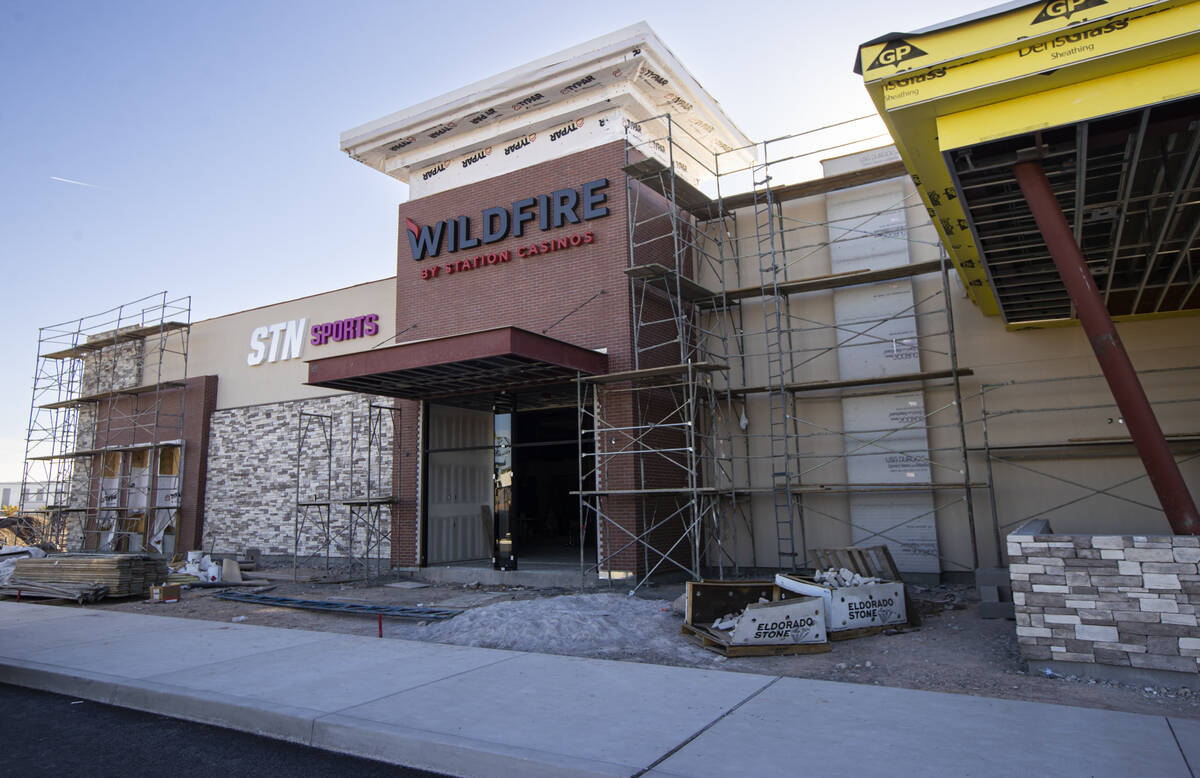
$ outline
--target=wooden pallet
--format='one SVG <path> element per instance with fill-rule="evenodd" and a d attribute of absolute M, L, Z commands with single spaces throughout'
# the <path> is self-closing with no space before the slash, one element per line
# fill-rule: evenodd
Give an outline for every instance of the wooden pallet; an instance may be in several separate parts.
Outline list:
<path fill-rule="evenodd" d="M 726 657 L 763 656 L 773 656 L 824 653 L 831 651 L 830 643 L 802 644 L 756 645 L 731 644 L 725 636 L 707 628 L 685 624 L 681 628 L 681 634 L 696 644 L 705 649 Z"/>
<path fill-rule="evenodd" d="M 846 568 L 863 576 L 877 577 L 889 581 L 904 581 L 887 546 L 879 545 L 867 547 L 840 547 L 812 549 L 810 553 L 815 567 L 822 570 Z M 921 618 L 914 605 L 906 586 L 904 595 L 908 626 L 918 628 L 921 624 Z M 835 638 L 831 631 L 830 640 L 849 638 Z"/>
<path fill-rule="evenodd" d="M 873 626 L 837 631 L 829 630 L 827 636 L 830 641 L 841 641 L 882 634 L 887 627 L 881 626 Z"/>
<path fill-rule="evenodd" d="M 811 554 L 815 567 L 822 570 L 846 568 L 865 577 L 877 577 L 886 580 L 903 580 L 886 545 L 866 547 L 841 547 L 812 549 Z"/>

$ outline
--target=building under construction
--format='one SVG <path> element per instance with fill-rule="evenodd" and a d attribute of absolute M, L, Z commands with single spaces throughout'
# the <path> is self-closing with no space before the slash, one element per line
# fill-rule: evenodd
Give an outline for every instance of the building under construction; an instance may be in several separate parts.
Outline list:
<path fill-rule="evenodd" d="M 347 557 L 369 570 L 487 566 L 580 570 L 585 579 L 642 581 L 658 573 L 733 576 L 756 570 L 809 567 L 813 548 L 887 544 L 905 575 L 934 577 L 1003 564 L 1006 533 L 1031 518 L 1050 518 L 1059 531 L 1156 534 L 1171 530 L 1125 417 L 1105 379 L 1010 168 L 1027 147 L 1042 154 L 1043 166 L 1119 328 L 1182 484 L 1200 484 L 1200 352 L 1197 175 L 1198 97 L 1142 90 L 1140 100 L 1033 129 L 1017 127 L 1022 109 L 1010 109 L 1012 135 L 984 136 L 994 119 L 950 87 L 965 71 L 947 65 L 983 49 L 957 48 L 942 61 L 934 44 L 994 23 L 996 57 L 1056 42 L 1079 19 L 1050 17 L 1018 36 L 1009 29 L 1036 4 L 864 45 L 860 65 L 896 145 L 878 137 L 878 117 L 857 117 L 762 143 L 748 139 L 646 25 L 627 28 L 342 133 L 341 148 L 353 159 L 408 183 L 411 199 L 399 205 L 397 276 L 198 322 L 165 302 L 70 325 L 63 345 L 57 329 L 45 331 L 31 418 L 27 479 L 60 485 L 47 512 L 49 538 L 94 549 L 246 549 L 301 559 Z M 1085 29 L 1114 27 L 1107 59 L 1055 65 L 1054 89 L 1105 76 L 1127 46 L 1158 68 L 1200 56 L 1194 34 L 1151 46 L 1153 14 L 1124 18 L 1111 2 Z M 1172 79 L 1176 93 L 1200 83 Z M 1176 14 L 1199 4 L 1163 4 Z"/>

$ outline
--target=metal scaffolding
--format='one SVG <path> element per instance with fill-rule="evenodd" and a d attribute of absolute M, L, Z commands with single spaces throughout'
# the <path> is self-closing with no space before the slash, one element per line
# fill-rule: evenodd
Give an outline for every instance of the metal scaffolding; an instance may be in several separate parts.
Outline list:
<path fill-rule="evenodd" d="M 26 542 L 46 542 L 63 549 L 70 545 L 93 551 L 132 551 L 173 554 L 181 501 L 188 344 L 190 328 L 190 297 L 170 298 L 165 291 L 98 313 L 40 329 L 22 480 L 19 533 Z M 33 504 L 37 494 L 44 495 L 44 506 Z"/>
<path fill-rule="evenodd" d="M 343 457 L 338 451 L 337 417 L 332 413 L 299 412 L 297 420 L 294 521 L 293 526 L 293 570 L 295 579 L 301 566 L 323 556 L 326 574 L 331 573 L 333 558 L 348 565 L 348 573 L 356 576 L 360 571 L 364 580 L 385 574 L 391 567 L 391 533 L 398 473 L 394 461 L 394 435 L 399 423 L 400 410 L 396 407 L 368 402 L 365 414 L 349 413 L 349 436 L 341 451 L 349 456 L 343 468 Z M 348 473 L 345 481 L 335 476 L 335 471 Z M 345 495 L 337 496 L 339 482 Z"/>
<path fill-rule="evenodd" d="M 365 416 L 351 415 L 350 470 L 350 497 L 341 501 L 348 509 L 349 533 L 348 551 L 353 561 L 362 567 L 364 580 L 371 578 L 373 562 L 375 576 L 381 576 L 391 568 L 391 531 L 398 474 L 393 458 L 395 430 L 399 428 L 401 410 L 393 406 L 370 403 Z M 358 419 L 366 422 L 365 435 L 358 431 Z M 365 451 L 365 466 L 360 469 L 357 465 Z M 356 542 L 360 531 L 362 535 L 361 546 Z"/>
<path fill-rule="evenodd" d="M 1113 514 L 1127 519 L 1140 516 L 1164 518 L 1120 412 L 1100 373 L 981 384 L 978 399 L 982 444 L 971 449 L 985 458 L 992 527 L 997 549 L 997 565 L 1001 564 L 1002 536 L 1031 519 L 1044 517 L 1057 526 L 1075 521 L 1095 522 L 1097 517 Z M 1200 470 L 1200 431 L 1195 422 L 1200 405 L 1199 365 L 1143 370 L 1139 374 L 1163 422 L 1167 441 L 1177 464 L 1194 478 Z M 1063 466 L 1086 460 L 1092 465 L 1082 474 Z M 1063 492 L 1048 501 L 1041 497 L 1046 484 Z M 1057 435 L 1064 421 L 1071 434 Z"/>
<path fill-rule="evenodd" d="M 913 237 L 908 214 L 921 205 L 906 198 L 852 220 L 808 219 L 788 210 L 791 202 L 904 176 L 898 162 L 798 185 L 776 185 L 777 172 L 826 149 L 796 150 L 813 139 L 806 133 L 756 145 L 752 164 L 739 163 L 738 150 L 702 153 L 703 144 L 667 115 L 628 126 L 626 164 L 633 350 L 631 370 L 579 379 L 580 453 L 580 533 L 595 525 L 600 549 L 596 565 L 580 565 L 605 577 L 619 570 L 639 569 L 643 579 L 662 569 L 677 569 L 696 579 L 709 570 L 722 577 L 749 568 L 794 569 L 808 564 L 812 530 L 849 532 L 854 541 L 905 545 L 904 527 L 937 514 L 959 511 L 972 531 L 969 558 L 940 555 L 939 565 L 967 570 L 977 567 L 972 490 L 985 486 L 971 481 L 959 378 L 971 374 L 957 363 L 947 258 L 831 273 L 804 261 L 837 244 L 878 237 L 941 248 L 931 229 L 928 241 Z M 911 280 L 919 288 L 909 303 L 852 326 L 810 312 L 807 305 L 818 293 Z M 828 403 L 898 391 L 915 391 L 940 402 L 894 424 L 858 430 L 827 419 Z M 917 330 L 901 347 L 912 351 L 915 370 L 843 379 L 836 370 L 839 351 L 887 342 L 887 323 L 909 316 Z M 846 476 L 848 460 L 881 454 L 915 462 L 931 474 L 921 483 L 867 483 Z M 931 494 L 931 505 L 870 526 L 850 515 L 850 496 L 912 494 Z M 756 536 L 753 505 L 774 524 L 773 542 Z M 906 225 L 892 235 L 876 225 L 888 215 Z M 725 196 L 723 188 L 740 183 L 746 192 Z M 921 432 L 922 446 L 905 442 L 912 431 Z"/>

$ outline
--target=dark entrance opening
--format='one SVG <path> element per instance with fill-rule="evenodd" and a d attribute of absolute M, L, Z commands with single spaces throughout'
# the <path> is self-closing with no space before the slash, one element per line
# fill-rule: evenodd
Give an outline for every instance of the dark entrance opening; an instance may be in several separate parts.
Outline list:
<path fill-rule="evenodd" d="M 579 444 L 577 434 L 578 415 L 575 408 L 518 411 L 514 416 L 514 479 L 514 533 L 520 558 L 526 561 L 551 563 L 557 561 L 579 563 L 579 497 L 571 492 L 579 490 Z M 594 558 L 595 536 L 592 529 L 584 540 L 585 558 Z M 584 484 L 584 489 L 592 489 L 590 477 Z"/>

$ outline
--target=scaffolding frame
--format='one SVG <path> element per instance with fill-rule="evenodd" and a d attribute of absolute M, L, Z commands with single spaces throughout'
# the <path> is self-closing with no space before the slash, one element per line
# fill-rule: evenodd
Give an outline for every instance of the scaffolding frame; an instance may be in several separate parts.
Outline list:
<path fill-rule="evenodd" d="M 366 442 L 362 442 L 356 422 L 362 415 L 351 414 L 350 461 L 350 496 L 340 502 L 347 507 L 349 526 L 349 553 L 352 563 L 362 566 L 364 580 L 370 580 L 374 561 L 374 576 L 380 577 L 390 570 L 393 510 L 397 504 L 395 497 L 399 472 L 394 463 L 394 432 L 400 428 L 401 408 L 385 404 L 368 403 L 366 419 Z M 361 475 L 356 467 L 360 447 L 366 450 L 366 465 Z M 355 555 L 357 533 L 361 529 L 363 537 L 361 554 Z"/>
<path fill-rule="evenodd" d="M 187 359 L 191 317 L 191 297 L 172 298 L 164 291 L 98 313 L 40 328 L 22 478 L 19 533 L 26 542 L 42 542 L 66 549 L 73 520 L 81 549 L 173 553 L 166 542 L 167 531 L 177 529 L 181 505 L 186 399 Z M 31 499 L 38 490 L 45 495 L 45 506 L 34 510 Z M 168 464 L 175 472 L 161 472 Z"/>
<path fill-rule="evenodd" d="M 296 441 L 295 499 L 293 519 L 293 580 L 297 579 L 300 566 L 323 555 L 326 575 L 331 572 L 334 553 L 349 566 L 350 571 L 360 570 L 364 581 L 390 572 L 393 511 L 398 503 L 395 497 L 398 472 L 394 458 L 394 438 L 400 422 L 400 408 L 368 401 L 366 413 L 349 413 L 348 460 L 346 494 L 336 495 L 334 471 L 335 449 L 339 440 L 336 414 L 298 411 Z M 306 533 L 311 536 L 312 548 L 302 553 Z"/>
<path fill-rule="evenodd" d="M 983 455 L 987 472 L 987 489 L 996 549 L 996 565 L 1002 565 L 1003 534 L 1036 517 L 1054 521 L 1058 513 L 1084 502 L 1101 498 L 1142 509 L 1165 517 L 1161 504 L 1146 502 L 1120 494 L 1120 490 L 1148 480 L 1148 475 L 1135 449 L 1101 373 L 983 383 L 978 393 L 982 445 L 971 450 Z M 1108 422 L 1122 434 L 1038 441 L 1028 440 L 994 443 L 997 427 L 1003 420 L 1045 414 L 1070 414 L 1082 411 L 1101 411 L 1109 413 Z M 996 495 L 997 474 L 1001 467 L 1019 472 L 1022 478 L 1034 477 L 1048 480 L 1078 490 L 1078 495 L 1032 511 L 1018 511 L 1014 518 L 1004 514 Z M 1067 395 L 1065 387 L 1087 382 L 1102 389 L 1095 394 L 1105 397 L 1103 401 L 1084 403 L 1052 402 L 1042 406 L 995 407 L 1006 392 L 1034 388 L 1058 389 L 1054 399 Z M 1091 484 L 1051 472 L 1046 465 L 1084 459 L 1128 459 L 1131 466 L 1117 481 L 1106 480 L 1102 485 Z M 1191 376 L 1179 383 L 1192 389 L 1184 395 L 1153 401 L 1156 409 L 1185 405 L 1193 415 L 1200 406 L 1200 393 L 1195 390 L 1200 364 L 1143 370 L 1138 373 L 1154 389 L 1156 381 Z M 1166 434 L 1178 465 L 1200 460 L 1200 428 Z M 1031 463 L 1045 462 L 1041 467 Z"/>
<path fill-rule="evenodd" d="M 903 165 L 886 166 L 886 176 L 843 175 L 812 185 L 776 186 L 775 172 L 829 148 L 795 152 L 782 147 L 812 135 L 806 132 L 754 145 L 755 159 L 751 164 L 730 164 L 735 149 L 698 155 L 701 144 L 667 114 L 626 126 L 626 182 L 633 347 L 631 371 L 578 379 L 580 535 L 595 525 L 599 552 L 594 566 L 581 559 L 581 573 L 611 574 L 615 560 L 630 567 L 630 550 L 636 551 L 643 581 L 665 566 L 699 579 L 707 567 L 721 577 L 741 574 L 739 538 L 751 542 L 751 568 L 796 569 L 809 561 L 806 523 L 816 519 L 864 532 L 872 542 L 900 542 L 894 533 L 905 525 L 964 503 L 971 541 L 971 562 L 940 555 L 939 564 L 971 570 L 979 566 L 972 491 L 988 486 L 971 480 L 960 379 L 971 371 L 959 368 L 950 293 L 950 265 L 943 250 L 940 259 L 878 270 L 805 277 L 799 262 L 838 241 L 874 235 L 865 225 L 878 213 L 864 214 L 859 224 L 839 226 L 833 239 L 831 221 L 807 222 L 785 214 L 784 201 L 904 176 Z M 924 321 L 943 316 L 941 329 L 919 328 L 915 339 L 918 355 L 933 351 L 944 364 L 907 375 L 864 380 L 798 381 L 801 367 L 855 339 L 883 341 L 871 331 L 905 314 Z M 799 315 L 792 307 L 797 294 L 934 274 L 941 276 L 940 288 L 908 307 L 852 328 Z M 947 389 L 953 397 L 913 422 L 881 430 L 849 430 L 822 424 L 802 411 L 808 397 L 857 397 L 896 391 L 896 386 L 923 391 Z M 928 484 L 823 483 L 811 476 L 832 460 L 887 452 L 901 456 L 913 455 L 889 439 L 916 426 L 926 431 L 920 456 L 931 469 Z M 927 491 L 934 507 L 872 531 L 811 503 L 814 495 Z M 750 500 L 769 495 L 774 511 L 774 565 L 760 565 Z M 749 395 L 766 395 L 766 433 L 748 432 Z M 796 344 L 807 330 L 823 328 L 833 333 L 832 344 L 809 355 Z M 838 455 L 812 453 L 803 448 L 822 435 L 848 443 Z M 611 483 L 608 472 L 622 460 L 635 462 L 631 483 Z M 766 365 L 766 383 L 746 387 L 748 361 Z M 750 302 L 761 304 L 762 329 L 751 329 L 743 306 Z M 812 244 L 792 240 L 802 229 L 824 227 L 826 236 Z M 929 433 L 950 427 L 956 443 L 934 448 Z M 752 483 L 754 464 L 768 458 L 769 484 Z M 749 192 L 725 197 L 724 181 L 749 182 Z M 921 205 L 905 199 L 883 211 L 905 214 Z M 941 247 L 938 240 L 918 241 L 907 224 L 899 240 Z M 757 266 L 757 277 L 748 282 L 741 278 L 743 260 Z M 738 213 L 751 220 L 753 233 L 738 234 Z M 696 175 L 712 179 L 712 195 L 701 192 Z M 747 349 L 754 338 L 764 344 L 758 354 Z M 937 337 L 946 342 L 938 349 L 928 343 Z M 637 518 L 628 521 L 631 500 Z M 766 455 L 754 453 L 765 442 Z"/>

